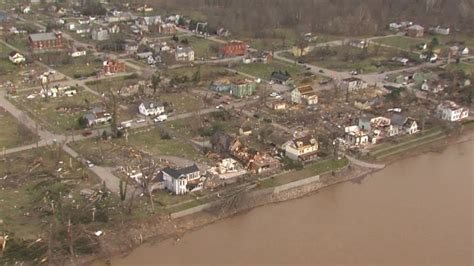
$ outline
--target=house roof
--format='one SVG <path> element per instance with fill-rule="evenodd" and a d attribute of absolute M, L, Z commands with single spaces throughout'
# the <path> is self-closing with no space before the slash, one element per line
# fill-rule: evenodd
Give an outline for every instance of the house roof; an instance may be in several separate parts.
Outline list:
<path fill-rule="evenodd" d="M 277 72 L 273 72 L 271 76 L 273 80 L 274 79 L 275 79 L 283 81 L 288 81 L 286 80 L 290 79 L 290 76 L 287 75 L 283 73 Z"/>
<path fill-rule="evenodd" d="M 362 81 L 361 79 L 354 77 L 351 77 L 343 79 L 344 82 L 351 82 L 358 81 Z"/>
<path fill-rule="evenodd" d="M 408 28 L 408 29 L 413 30 L 425 30 L 423 29 L 425 28 L 420 25 L 413 25 L 409 27 Z"/>
<path fill-rule="evenodd" d="M 307 135 L 299 138 L 295 138 L 293 141 L 295 146 L 298 147 L 303 146 L 307 146 L 314 145 L 315 140 L 313 136 L 311 135 Z"/>
<path fill-rule="evenodd" d="M 18 54 L 21 55 L 20 53 L 16 51 L 13 51 L 8 54 L 10 55 L 8 56 L 13 57 Z"/>
<path fill-rule="evenodd" d="M 30 37 L 32 41 L 36 42 L 37 41 L 41 41 L 54 40 L 58 37 L 57 36 L 54 32 L 47 32 L 45 33 L 38 33 L 30 34 L 29 37 Z"/>
<path fill-rule="evenodd" d="M 303 86 L 302 86 L 295 88 L 301 93 L 299 94 L 306 95 L 312 95 L 316 93 L 314 91 L 312 87 L 313 86 L 307 85 Z"/>
<path fill-rule="evenodd" d="M 399 126 L 403 126 L 405 123 L 407 119 L 403 116 L 398 114 L 393 114 L 391 118 L 391 124 L 394 125 Z"/>
<path fill-rule="evenodd" d="M 193 165 L 179 169 L 168 167 L 165 168 L 161 171 L 176 179 L 179 179 L 185 177 L 185 175 L 192 173 L 198 172 L 199 170 L 199 169 L 196 164 L 193 164 Z"/>
<path fill-rule="evenodd" d="M 146 100 L 141 103 L 145 106 L 146 109 L 157 108 L 155 107 L 160 107 L 164 106 L 161 102 L 155 101 Z"/>

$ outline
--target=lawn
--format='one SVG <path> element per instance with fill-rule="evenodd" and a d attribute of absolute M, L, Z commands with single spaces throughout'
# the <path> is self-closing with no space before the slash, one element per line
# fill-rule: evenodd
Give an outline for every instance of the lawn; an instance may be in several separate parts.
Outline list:
<path fill-rule="evenodd" d="M 343 168 L 348 165 L 348 161 L 345 157 L 341 159 L 329 159 L 316 162 L 306 166 L 303 170 L 295 171 L 290 172 L 275 176 L 265 180 L 260 183 L 261 187 L 265 188 L 278 186 L 306 178 L 327 173 L 333 171 L 337 171 Z"/>
<path fill-rule="evenodd" d="M 184 139 L 176 139 L 178 138 L 165 139 L 162 137 L 163 129 L 155 128 L 150 131 L 145 133 L 133 134 L 129 136 L 128 141 L 126 144 L 136 149 L 144 151 L 149 153 L 155 157 L 164 156 L 172 156 L 179 157 L 194 161 L 198 161 L 203 157 Z"/>
<path fill-rule="evenodd" d="M 403 68 L 404 66 L 396 62 L 392 62 L 391 59 L 398 56 L 410 59 L 410 65 L 416 65 L 419 61 L 419 57 L 417 54 L 380 46 L 376 45 L 369 45 L 368 49 L 363 49 L 352 47 L 348 45 L 341 45 L 343 46 L 329 47 L 319 47 L 314 49 L 309 53 L 301 58 L 301 59 L 310 64 L 338 71 L 357 71 L 361 73 L 369 73 L 394 70 Z"/>
<path fill-rule="evenodd" d="M 30 50 L 30 48 L 27 41 L 27 37 L 25 36 L 19 36 L 21 37 L 16 37 L 8 38 L 7 43 L 15 47 L 20 51 L 18 52 L 26 52 Z"/>
<path fill-rule="evenodd" d="M 6 112 L 0 107 L 0 123 L 3 127 L 0 127 L 0 148 L 10 148 L 29 144 L 33 143 L 38 140 L 37 136 L 13 117 L 10 113 Z"/>
<path fill-rule="evenodd" d="M 137 75 L 131 74 L 128 76 L 122 76 L 122 77 L 106 79 L 93 81 L 89 81 L 85 84 L 92 89 L 102 94 L 104 93 L 108 93 L 111 89 L 114 91 L 118 91 L 119 89 L 127 86 L 136 84 L 140 79 L 136 76 Z"/>
<path fill-rule="evenodd" d="M 188 45 L 192 46 L 195 53 L 195 57 L 197 61 L 198 60 L 202 58 L 207 59 L 209 58 L 218 56 L 218 50 L 219 44 L 213 41 L 205 39 L 205 38 L 194 36 L 186 36 L 184 37 L 179 37 L 180 41 L 187 39 L 188 41 Z"/>
<path fill-rule="evenodd" d="M 448 70 L 453 71 L 457 71 L 461 70 L 465 72 L 468 75 L 472 77 L 474 76 L 474 63 L 463 63 L 455 64 L 457 63 L 452 63 L 447 66 L 447 68 Z"/>
<path fill-rule="evenodd" d="M 102 60 L 91 55 L 87 55 L 79 57 L 72 59 L 69 64 L 63 64 L 57 65 L 58 70 L 67 76 L 75 78 L 86 77 L 94 76 L 101 67 L 102 65 Z"/>
<path fill-rule="evenodd" d="M 202 109 L 208 108 L 211 106 L 206 106 L 201 96 L 198 96 L 188 92 L 182 92 L 178 93 L 163 93 L 158 95 L 159 101 L 164 102 L 172 103 L 171 107 L 173 108 L 175 114 L 178 114 L 191 112 L 195 112 Z"/>
<path fill-rule="evenodd" d="M 87 111 L 88 107 L 96 106 L 94 104 L 100 105 L 99 99 L 94 95 L 80 88 L 77 95 L 70 97 L 50 98 L 46 99 L 39 96 L 33 99 L 26 99 L 27 93 L 21 93 L 16 97 L 11 99 L 14 104 L 19 108 L 25 110 L 29 116 L 39 122 L 39 124 L 56 133 L 62 133 L 69 132 L 73 128 L 77 128 L 78 124 L 78 119 Z"/>
<path fill-rule="evenodd" d="M 234 69 L 243 73 L 260 78 L 265 80 L 269 80 L 271 78 L 271 74 L 276 71 L 283 71 L 283 72 L 287 71 L 293 77 L 302 72 L 302 68 L 297 66 L 275 60 L 271 63 L 267 64 L 260 63 L 244 64 L 240 64 Z"/>
<path fill-rule="evenodd" d="M 388 36 L 390 37 L 385 37 L 377 39 L 374 42 L 399 48 L 405 50 L 418 50 L 417 45 L 429 42 L 429 40 L 421 38 L 413 38 L 402 36 Z"/>

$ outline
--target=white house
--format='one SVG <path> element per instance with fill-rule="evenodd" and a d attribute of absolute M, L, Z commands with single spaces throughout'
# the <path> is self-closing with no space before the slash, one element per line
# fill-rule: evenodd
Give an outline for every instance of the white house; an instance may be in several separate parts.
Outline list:
<path fill-rule="evenodd" d="M 399 31 L 404 27 L 400 24 L 395 22 L 394 23 L 390 23 L 389 25 L 389 29 L 392 31 Z"/>
<path fill-rule="evenodd" d="M 18 52 L 14 51 L 9 54 L 9 59 L 12 63 L 17 64 L 21 64 L 25 62 L 26 60 L 26 58 L 21 54 Z"/>
<path fill-rule="evenodd" d="M 443 102 L 437 106 L 436 112 L 439 118 L 449 121 L 459 121 L 469 116 L 469 109 L 462 107 L 461 107 L 452 101 L 445 101 Z"/>
<path fill-rule="evenodd" d="M 164 169 L 158 173 L 158 179 L 163 180 L 165 188 L 172 192 L 173 194 L 178 195 L 182 195 L 191 192 L 197 191 L 202 189 L 204 180 L 201 175 L 199 168 L 194 164 L 194 165 L 178 169 L 174 168 L 168 167 Z"/>
<path fill-rule="evenodd" d="M 298 104 L 314 105 L 318 103 L 318 97 L 311 86 L 309 85 L 304 85 L 306 86 L 301 86 L 294 89 L 291 93 L 291 99 L 293 103 Z"/>
<path fill-rule="evenodd" d="M 369 135 L 358 126 L 354 125 L 355 126 L 351 126 L 345 127 L 345 131 L 346 141 L 350 143 L 355 146 L 363 146 L 368 144 L 369 142 Z"/>
<path fill-rule="evenodd" d="M 449 35 L 450 33 L 450 28 L 448 27 L 444 28 L 440 26 L 436 26 L 438 27 L 433 27 L 429 28 L 429 32 L 433 34 L 445 35 Z"/>
<path fill-rule="evenodd" d="M 163 114 L 165 111 L 164 106 L 162 103 L 150 101 L 143 101 L 139 106 L 139 113 L 146 116 L 154 116 Z"/>
<path fill-rule="evenodd" d="M 175 53 L 175 57 L 176 61 L 183 61 L 190 62 L 195 60 L 195 54 L 193 49 L 191 48 L 193 47 L 184 47 L 178 46 L 176 49 Z"/>
<path fill-rule="evenodd" d="M 309 161 L 313 160 L 317 158 L 317 154 L 319 147 L 317 140 L 311 135 L 307 135 L 303 137 L 296 138 L 285 143 L 282 147 L 285 151 L 285 155 L 292 160 Z"/>
<path fill-rule="evenodd" d="M 419 132 L 418 124 L 417 123 L 415 119 L 411 118 L 407 118 L 405 122 L 402 127 L 405 134 L 407 134 L 411 135 L 416 133 Z"/>

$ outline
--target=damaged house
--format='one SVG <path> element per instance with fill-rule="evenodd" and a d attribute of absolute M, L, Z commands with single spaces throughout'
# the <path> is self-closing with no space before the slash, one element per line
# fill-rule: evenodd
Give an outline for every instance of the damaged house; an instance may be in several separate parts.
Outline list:
<path fill-rule="evenodd" d="M 306 135 L 306 136 L 295 138 L 285 143 L 282 147 L 285 152 L 285 155 L 289 158 L 293 160 L 299 160 L 305 162 L 314 160 L 318 157 L 317 153 L 319 148 L 319 145 L 316 139 L 311 135 Z"/>

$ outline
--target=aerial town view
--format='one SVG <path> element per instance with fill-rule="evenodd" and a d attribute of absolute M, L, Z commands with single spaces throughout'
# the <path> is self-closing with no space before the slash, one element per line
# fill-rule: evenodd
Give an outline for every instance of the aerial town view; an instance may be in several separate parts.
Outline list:
<path fill-rule="evenodd" d="M 0 0 L 0 265 L 474 265 L 474 184 L 474 15 L 473 0 L 134 0 Z"/>

